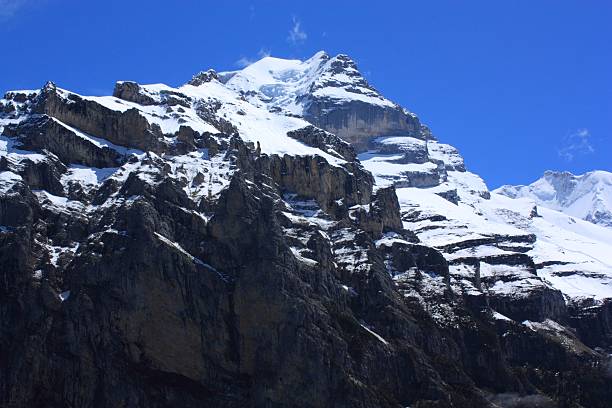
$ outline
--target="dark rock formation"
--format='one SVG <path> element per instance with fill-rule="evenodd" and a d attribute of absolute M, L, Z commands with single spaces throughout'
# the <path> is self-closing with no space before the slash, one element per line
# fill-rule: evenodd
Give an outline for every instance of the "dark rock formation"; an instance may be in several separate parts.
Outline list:
<path fill-rule="evenodd" d="M 189 84 L 195 86 L 199 86 L 203 84 L 204 83 L 209 82 L 212 80 L 219 80 L 219 77 L 214 69 L 210 69 L 206 71 L 202 71 L 193 76 L 193 77 L 189 82 Z"/>
<path fill-rule="evenodd" d="M 47 115 L 33 117 L 16 125 L 9 125 L 4 131 L 6 135 L 12 136 L 21 142 L 24 149 L 39 151 L 46 150 L 50 151 L 66 164 L 72 163 L 81 164 L 93 167 L 115 167 L 119 164 L 121 156 L 118 152 L 106 146 L 101 147 L 90 140 L 85 139 Z"/>
<path fill-rule="evenodd" d="M 459 251 L 481 245 L 516 247 L 536 239 L 533 235 L 477 237 L 435 248 L 419 243 L 413 232 L 405 231 L 394 187 L 374 189 L 374 179 L 355 158 L 352 148 L 335 136 L 314 127 L 297 130 L 289 136 L 322 151 L 319 155 L 270 154 L 241 138 L 236 125 L 218 115 L 220 103 L 192 99 L 178 90 L 150 95 L 137 84 L 124 82 L 116 88 L 116 96 L 132 103 L 188 106 L 223 132 L 204 135 L 181 123 L 169 137 L 134 109 L 112 110 L 92 100 L 62 91 L 50 84 L 36 94 L 14 94 L 3 106 L 3 137 L 20 146 L 0 157 L 0 405 L 10 407 L 400 407 L 492 407 L 536 401 L 559 407 L 606 407 L 612 397 L 611 378 L 603 348 L 610 344 L 610 315 L 607 303 L 596 309 L 567 307 L 560 292 L 540 286 L 510 293 L 494 289 L 500 281 L 511 284 L 535 281 L 535 264 L 524 252 L 474 256 Z M 65 178 L 77 163 L 92 167 L 118 166 L 108 175 L 92 181 Z M 146 152 L 126 157 L 76 134 L 88 132 L 118 145 L 139 148 Z M 417 123 L 398 125 L 402 113 L 394 119 L 376 119 L 381 111 L 358 120 L 372 120 L 369 130 L 407 126 L 422 132 Z M 475 268 L 473 282 L 462 281 L 446 255 Z M 480 274 L 480 263 L 515 267 L 518 273 Z M 431 225 L 438 221 L 417 209 L 403 218 Z M 334 69 L 350 70 L 351 62 L 339 57 Z M 215 79 L 212 74 L 198 75 L 194 83 Z M 338 157 L 338 162 L 327 162 L 327 153 Z M 45 157 L 33 161 L 33 150 Z"/>
<path fill-rule="evenodd" d="M 372 137 L 391 135 L 401 135 L 420 136 L 420 124 L 417 117 L 406 114 L 402 108 L 374 105 L 355 100 L 344 103 L 340 105 L 334 100 L 322 99 L 313 100 L 304 116 L 308 121 L 354 145 L 357 150 L 365 150 Z"/>
<path fill-rule="evenodd" d="M 356 161 L 356 155 L 352 146 L 338 137 L 330 133 L 324 131 L 313 126 L 310 126 L 305 128 L 288 132 L 288 136 L 300 141 L 305 144 L 312 147 L 316 147 L 332 155 L 343 158 L 348 161 Z"/>
<path fill-rule="evenodd" d="M 60 95 L 54 84 L 48 83 L 35 100 L 34 112 L 48 115 L 82 131 L 108 140 L 113 143 L 122 146 L 134 147 L 143 150 L 160 151 L 163 145 L 160 139 L 162 135 L 161 129 L 155 124 L 149 124 L 145 118 L 134 108 L 123 111 L 112 110 L 95 102 L 82 98 L 76 94 Z"/>
<path fill-rule="evenodd" d="M 128 81 L 122 81 L 116 83 L 113 93 L 113 96 L 121 99 L 137 103 L 143 105 L 152 105 L 156 104 L 155 99 L 149 96 L 145 95 L 142 91 L 141 87 L 136 82 Z"/>

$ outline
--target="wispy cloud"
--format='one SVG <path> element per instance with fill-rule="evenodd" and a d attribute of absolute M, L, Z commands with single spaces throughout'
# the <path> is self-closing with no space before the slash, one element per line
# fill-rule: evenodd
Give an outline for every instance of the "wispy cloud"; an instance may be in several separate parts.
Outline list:
<path fill-rule="evenodd" d="M 258 51 L 257 56 L 257 58 L 252 58 L 243 56 L 239 59 L 236 61 L 236 65 L 241 68 L 243 68 L 252 64 L 260 59 L 267 57 L 271 55 L 271 49 L 262 48 Z"/>
<path fill-rule="evenodd" d="M 7 20 L 13 17 L 18 10 L 26 3 L 26 0 L 0 0 L 0 20 Z"/>
<path fill-rule="evenodd" d="M 576 157 L 593 153 L 595 150 L 592 144 L 590 130 L 584 128 L 568 134 L 563 140 L 561 148 L 558 149 L 558 156 L 569 162 L 573 161 Z"/>
<path fill-rule="evenodd" d="M 294 16 L 292 19 L 292 26 L 289 32 L 287 39 L 288 42 L 294 45 L 298 45 L 304 43 L 308 37 L 306 32 L 302 29 L 300 20 Z"/>

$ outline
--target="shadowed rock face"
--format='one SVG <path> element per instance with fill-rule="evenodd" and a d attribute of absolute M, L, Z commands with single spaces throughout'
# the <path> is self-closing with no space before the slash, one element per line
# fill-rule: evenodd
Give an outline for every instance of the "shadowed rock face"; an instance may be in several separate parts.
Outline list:
<path fill-rule="evenodd" d="M 481 255 L 459 252 L 481 244 L 505 246 L 533 244 L 534 236 L 500 236 L 432 248 L 403 226 L 434 219 L 418 212 L 402 214 L 395 187 L 374 188 L 374 179 L 356 158 L 352 147 L 333 135 L 311 125 L 289 132 L 289 139 L 318 150 L 318 154 L 264 153 L 258 145 L 243 140 L 235 122 L 215 116 L 220 108 L 172 90 L 154 98 L 144 86 L 123 82 L 114 93 L 140 107 L 132 114 L 110 110 L 90 99 L 63 96 L 49 86 L 31 95 L 15 94 L 3 102 L 2 137 L 12 145 L 0 158 L 0 403 L 8 407 L 367 407 L 493 407 L 513 401 L 546 403 L 559 407 L 606 407 L 612 396 L 605 354 L 595 349 L 609 345 L 609 313 L 567 308 L 560 292 L 536 285 L 518 296 L 492 289 L 498 275 L 480 269 L 481 264 L 516 267 L 503 276 L 511 284 L 535 277 L 533 261 L 524 253 Z M 228 132 L 201 134 L 186 126 L 175 128 L 176 144 L 170 145 L 138 112 L 144 105 L 177 106 L 178 100 L 199 108 L 200 115 Z M 123 146 L 146 151 L 129 156 L 78 136 L 83 131 Z M 473 286 L 459 286 L 457 264 L 472 264 L 477 272 L 461 276 Z M 211 72 L 196 76 L 192 82 L 201 85 L 217 80 Z M 460 253 L 450 262 L 444 256 Z"/>
<path fill-rule="evenodd" d="M 46 114 L 59 120 L 84 132 L 102 137 L 120 146 L 128 146 L 143 150 L 159 151 L 161 147 L 160 139 L 162 135 L 161 129 L 156 124 L 149 124 L 145 118 L 139 114 L 136 109 L 128 109 L 124 112 L 112 110 L 92 101 L 84 99 L 74 94 L 70 94 L 67 101 L 60 97 L 56 88 L 53 84 L 48 84 L 42 91 L 35 101 L 35 112 Z"/>
<path fill-rule="evenodd" d="M 17 125 L 8 126 L 5 130 L 5 134 L 17 138 L 25 149 L 40 151 L 47 150 L 53 153 L 61 160 L 66 163 L 73 163 L 96 167 L 115 167 L 120 163 L 121 155 L 116 151 L 107 147 L 101 147 L 79 136 L 69 129 L 59 124 L 46 114 L 39 117 L 34 117 Z"/>
<path fill-rule="evenodd" d="M 393 135 L 420 136 L 421 128 L 419 120 L 414 116 L 408 115 L 399 107 L 390 107 L 374 105 L 358 101 L 353 101 L 342 103 L 333 100 L 315 99 L 309 106 L 304 116 L 308 121 L 321 128 L 340 137 L 344 140 L 354 145 L 356 149 L 360 151 L 366 149 L 371 139 L 375 137 Z"/>

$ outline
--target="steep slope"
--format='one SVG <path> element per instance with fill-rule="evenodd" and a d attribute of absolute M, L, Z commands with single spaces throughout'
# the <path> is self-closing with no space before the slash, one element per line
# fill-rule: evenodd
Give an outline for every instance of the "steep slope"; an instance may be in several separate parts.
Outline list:
<path fill-rule="evenodd" d="M 542 178 L 527 186 L 517 186 L 505 185 L 495 190 L 495 192 L 512 198 L 518 198 L 525 197 L 534 200 L 539 206 L 548 208 L 603 226 L 612 227 L 612 173 L 601 171 L 595 171 L 576 176 L 568 172 L 559 172 L 547 171 Z"/>
<path fill-rule="evenodd" d="M 527 226 L 492 216 L 509 217 L 504 197 L 491 198 L 481 179 L 466 171 L 461 157 L 453 147 L 435 141 L 414 115 L 387 101 L 363 81 L 349 57 L 317 55 L 305 63 L 272 59 L 237 73 L 200 72 L 182 87 L 117 82 L 113 96 L 95 97 L 79 95 L 48 83 L 41 90 L 8 92 L 0 102 L 0 396 L 1 406 L 62 407 L 201 407 L 327 407 L 491 407 L 509 404 L 604 407 L 612 397 L 605 348 L 610 345 L 610 312 L 601 296 L 570 304 L 541 274 L 529 251 L 536 251 L 540 225 Z M 359 134 L 354 140 L 362 155 L 332 132 L 335 118 L 358 118 L 336 128 Z M 240 77 L 257 70 L 255 88 L 238 88 Z M 275 101 L 260 88 L 275 81 L 281 89 Z M 516 216 L 531 218 L 519 207 Z M 325 105 L 325 115 L 311 107 Z M 558 277 L 563 284 L 570 282 L 562 272 Z"/>

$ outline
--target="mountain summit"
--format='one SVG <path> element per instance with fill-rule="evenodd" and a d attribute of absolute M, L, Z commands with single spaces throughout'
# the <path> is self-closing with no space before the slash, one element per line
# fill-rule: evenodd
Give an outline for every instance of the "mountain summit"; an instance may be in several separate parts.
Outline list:
<path fill-rule="evenodd" d="M 364 79 L 349 56 L 318 53 L 306 61 L 265 58 L 237 72 L 202 71 L 182 86 L 117 81 L 112 96 L 83 96 L 49 82 L 40 89 L 7 92 L 0 103 L 0 405 L 10 407 L 386 407 L 492 407 L 508 406 L 607 407 L 612 396 L 609 368 L 612 343 L 612 230 L 545 206 L 531 196 L 513 198 L 489 191 L 480 176 L 471 172 L 457 149 L 438 140 L 412 113 L 384 97 Z M 554 191 L 559 203 L 579 202 L 582 189 L 551 176 L 551 185 L 570 185 Z"/>
<path fill-rule="evenodd" d="M 332 57 L 321 51 L 305 61 L 266 57 L 241 70 L 220 74 L 221 81 L 228 87 L 238 92 L 253 104 L 288 115 L 296 115 L 304 118 L 310 122 L 329 131 L 361 148 L 366 147 L 369 137 L 399 134 L 405 134 L 419 137 L 422 131 L 418 119 L 400 106 L 384 97 L 374 88 L 367 81 L 359 71 L 356 64 L 349 56 L 342 54 Z"/>

